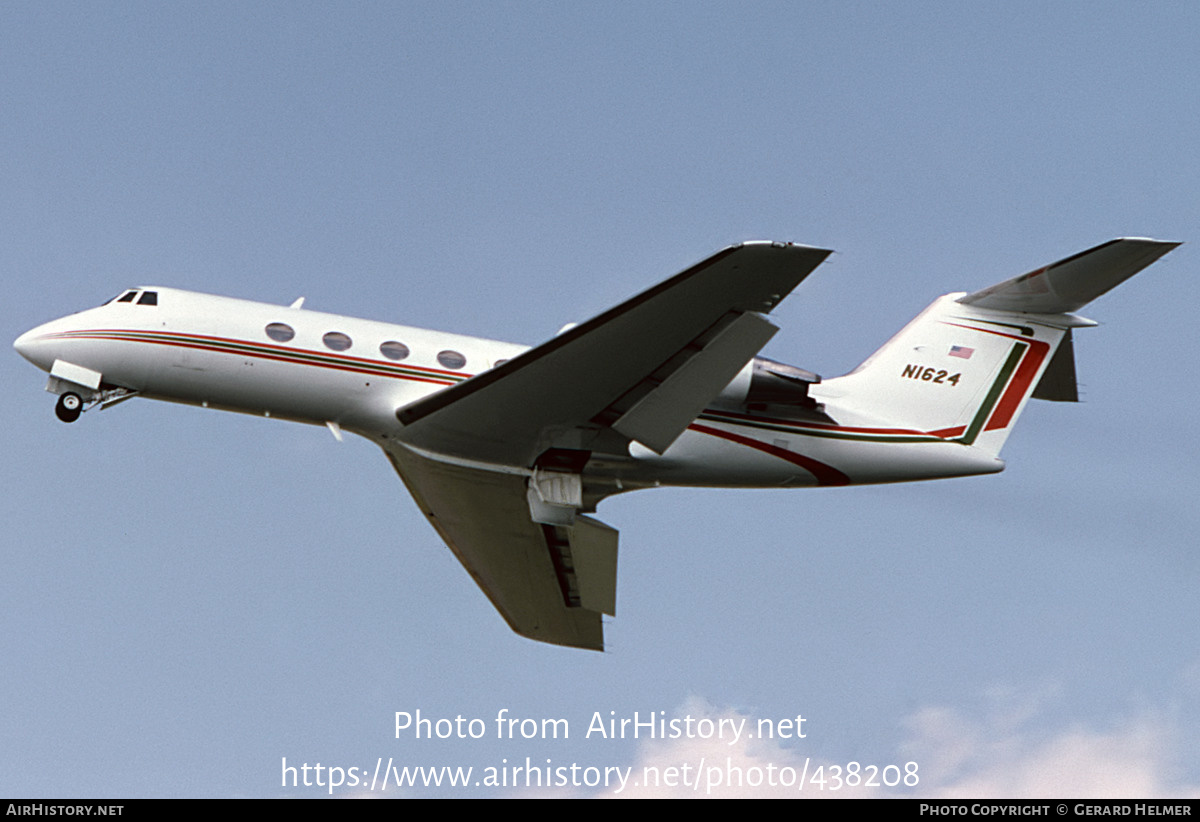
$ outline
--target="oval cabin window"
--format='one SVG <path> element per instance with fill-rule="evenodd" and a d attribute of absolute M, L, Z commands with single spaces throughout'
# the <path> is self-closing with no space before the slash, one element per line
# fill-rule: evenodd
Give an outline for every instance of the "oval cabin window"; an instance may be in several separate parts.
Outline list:
<path fill-rule="evenodd" d="M 295 335 L 294 329 L 290 326 L 286 324 L 277 322 L 268 324 L 264 330 L 269 338 L 278 342 L 287 342 L 293 339 Z"/>
<path fill-rule="evenodd" d="M 446 368 L 451 369 L 461 369 L 466 363 L 466 357 L 457 351 L 449 350 L 443 350 L 437 355 L 437 359 L 440 364 Z"/>
<path fill-rule="evenodd" d="M 393 360 L 402 360 L 408 357 L 410 353 L 410 349 L 402 343 L 395 341 L 386 341 L 380 345 L 380 351 L 386 357 Z"/>
<path fill-rule="evenodd" d="M 328 332 L 322 338 L 325 345 L 332 350 L 337 351 L 344 351 L 349 349 L 352 344 L 351 338 L 346 334 L 339 332 Z"/>

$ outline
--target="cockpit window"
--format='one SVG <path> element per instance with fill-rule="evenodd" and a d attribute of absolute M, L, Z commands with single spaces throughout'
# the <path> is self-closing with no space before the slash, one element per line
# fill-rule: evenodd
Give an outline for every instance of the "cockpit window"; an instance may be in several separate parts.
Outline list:
<path fill-rule="evenodd" d="M 138 289 L 130 289 L 104 302 L 100 305 L 107 305 L 111 303 L 135 303 L 141 305 L 146 305 L 155 306 L 159 303 L 157 299 L 158 295 L 156 291 L 145 291 Z"/>

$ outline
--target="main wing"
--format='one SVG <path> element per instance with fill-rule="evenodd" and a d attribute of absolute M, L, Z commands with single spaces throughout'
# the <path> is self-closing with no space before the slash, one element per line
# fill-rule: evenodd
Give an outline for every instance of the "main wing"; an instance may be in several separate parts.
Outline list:
<path fill-rule="evenodd" d="M 615 615 L 617 532 L 602 523 L 580 515 L 569 528 L 532 522 L 526 500 L 526 479 L 522 476 L 447 464 L 395 447 L 386 452 L 422 511 L 450 549 L 515 632 L 532 639 L 586 649 L 603 650 L 602 614 Z"/>
<path fill-rule="evenodd" d="M 398 411 L 404 430 L 386 451 L 426 517 L 513 629 L 532 639 L 595 650 L 603 649 L 602 614 L 615 614 L 617 531 L 579 514 L 583 469 L 592 451 L 625 452 L 631 439 L 663 452 L 777 330 L 762 317 L 832 252 L 789 244 L 752 243 L 730 248 L 500 366 Z M 548 490 L 568 516 L 533 515 L 536 499 Z"/>
<path fill-rule="evenodd" d="M 529 466 L 549 448 L 590 449 L 606 438 L 622 447 L 633 438 L 661 453 L 778 330 L 763 317 L 829 255 L 829 250 L 789 244 L 751 243 L 730 247 L 691 268 L 490 371 L 407 406 L 397 414 L 405 428 L 401 439 L 429 451 L 504 465 Z"/>

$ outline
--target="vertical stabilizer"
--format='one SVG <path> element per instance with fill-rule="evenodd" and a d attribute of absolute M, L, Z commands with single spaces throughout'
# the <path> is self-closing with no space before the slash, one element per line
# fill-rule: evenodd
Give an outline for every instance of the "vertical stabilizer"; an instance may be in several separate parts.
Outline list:
<path fill-rule="evenodd" d="M 998 454 L 1030 396 L 1067 400 L 1076 398 L 1071 329 L 1096 324 L 1071 313 L 1125 280 L 1179 244 L 1142 239 L 1118 239 L 993 287 L 969 294 L 951 294 L 938 299 L 851 374 L 823 382 L 820 392 L 833 408 L 860 421 L 925 432 L 943 439 L 975 447 L 992 457 Z M 1045 375 L 1048 384 L 1038 388 Z"/>

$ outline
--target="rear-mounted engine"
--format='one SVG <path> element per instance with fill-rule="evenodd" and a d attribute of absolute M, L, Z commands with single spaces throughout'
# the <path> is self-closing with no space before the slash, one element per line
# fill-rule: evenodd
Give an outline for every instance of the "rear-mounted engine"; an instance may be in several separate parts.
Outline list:
<path fill-rule="evenodd" d="M 717 397 L 714 404 L 726 407 L 739 407 L 751 410 L 761 410 L 769 406 L 811 411 L 820 411 L 819 405 L 808 393 L 809 386 L 820 382 L 822 377 L 810 371 L 762 357 L 754 357 Z"/>

